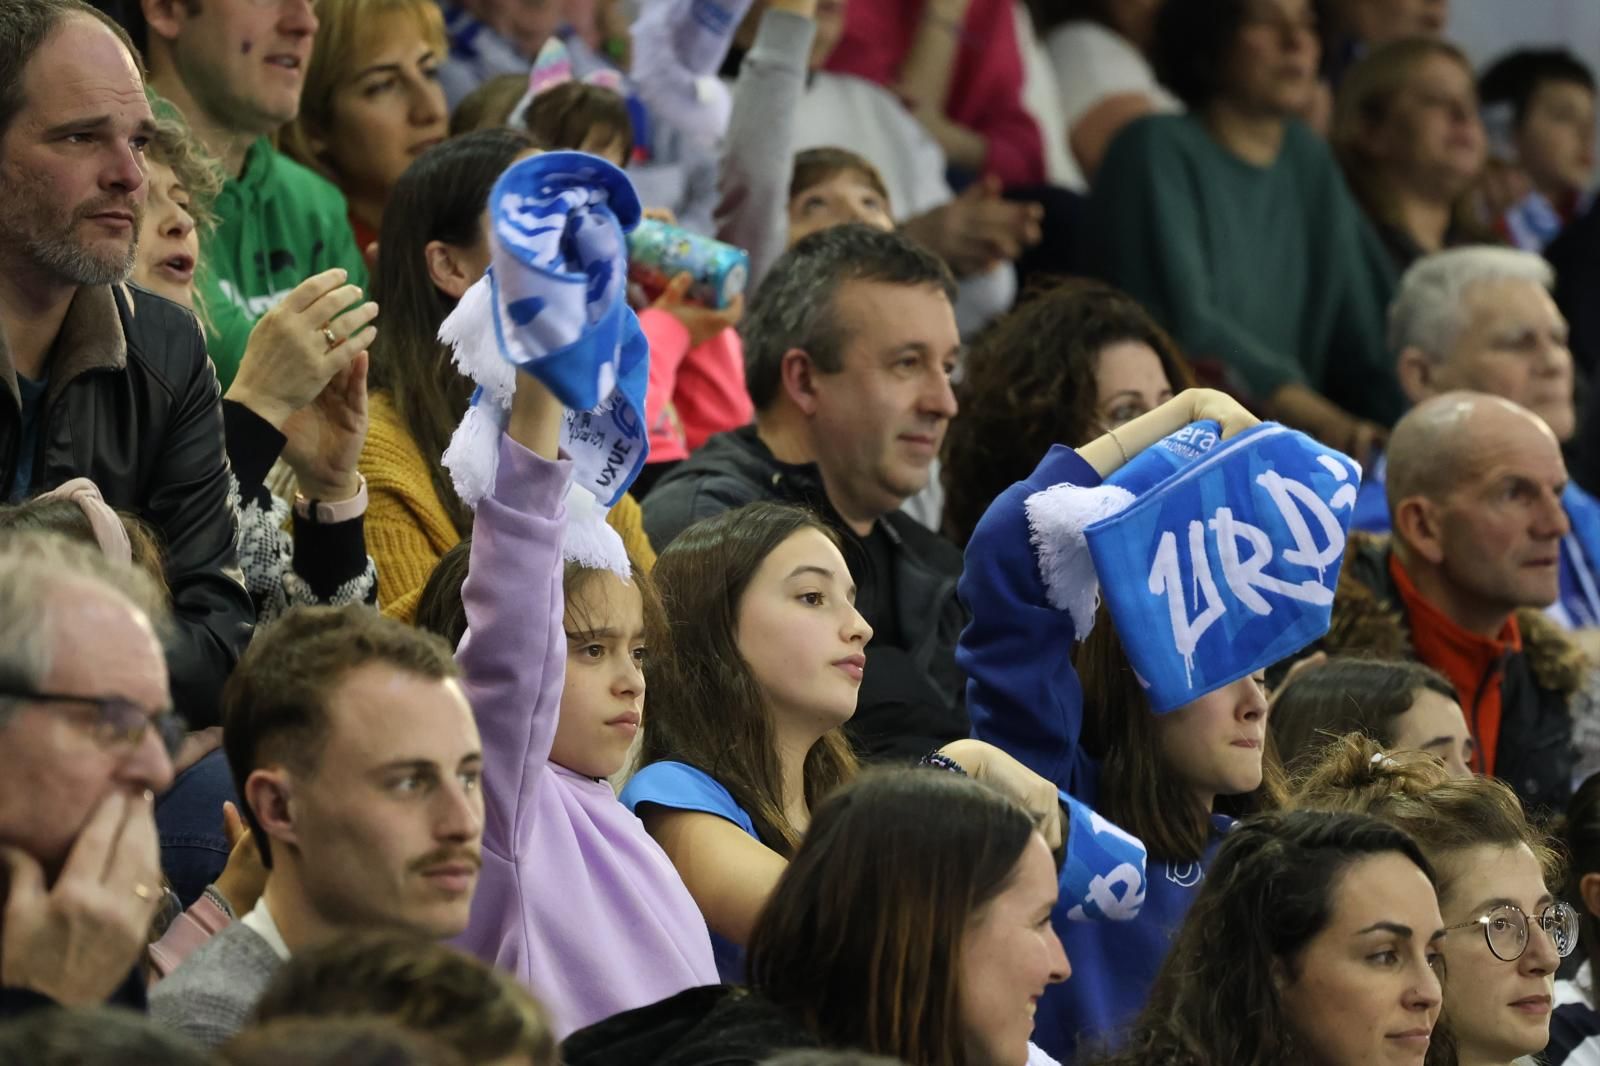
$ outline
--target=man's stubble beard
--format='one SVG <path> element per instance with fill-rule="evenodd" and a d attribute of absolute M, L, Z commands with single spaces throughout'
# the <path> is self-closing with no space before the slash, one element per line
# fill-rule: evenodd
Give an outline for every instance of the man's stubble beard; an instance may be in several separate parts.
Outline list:
<path fill-rule="evenodd" d="M 0 179 L 0 243 L 16 249 L 21 259 L 40 271 L 52 274 L 63 283 L 82 286 L 116 285 L 129 280 L 137 260 L 138 241 L 144 215 L 144 204 L 121 197 L 101 197 L 74 209 L 64 225 L 57 225 L 47 195 L 38 195 L 24 183 Z M 125 209 L 133 214 L 132 231 L 125 254 L 98 255 L 78 237 L 79 228 L 94 214 L 111 209 Z M 46 221 L 42 228 L 36 221 L 42 217 Z"/>

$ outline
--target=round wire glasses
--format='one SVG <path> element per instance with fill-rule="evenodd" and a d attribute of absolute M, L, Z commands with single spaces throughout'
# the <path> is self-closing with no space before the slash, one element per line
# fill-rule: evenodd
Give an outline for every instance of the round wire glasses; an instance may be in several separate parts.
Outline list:
<path fill-rule="evenodd" d="M 1514 962 L 1524 954 L 1529 940 L 1529 917 L 1515 904 L 1503 903 L 1474 919 L 1446 928 L 1452 931 L 1481 925 L 1490 951 L 1501 961 Z M 1549 906 L 1532 921 L 1538 924 L 1550 938 L 1559 956 L 1565 959 L 1575 949 L 1579 930 L 1579 920 L 1576 911 L 1566 902 L 1557 902 Z"/>

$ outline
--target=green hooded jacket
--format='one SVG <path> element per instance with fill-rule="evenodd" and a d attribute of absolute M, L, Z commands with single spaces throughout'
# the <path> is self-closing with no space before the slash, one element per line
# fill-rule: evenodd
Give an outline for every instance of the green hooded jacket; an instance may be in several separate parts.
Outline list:
<path fill-rule="evenodd" d="M 226 182 L 214 206 L 218 224 L 203 240 L 197 281 L 198 295 L 207 320 L 206 339 L 222 390 L 227 391 L 243 356 L 249 334 L 259 318 L 306 278 L 332 267 L 344 267 L 351 283 L 367 288 L 368 273 L 349 224 L 347 203 L 335 185 L 279 152 L 263 137 L 250 147 L 241 176 Z"/>

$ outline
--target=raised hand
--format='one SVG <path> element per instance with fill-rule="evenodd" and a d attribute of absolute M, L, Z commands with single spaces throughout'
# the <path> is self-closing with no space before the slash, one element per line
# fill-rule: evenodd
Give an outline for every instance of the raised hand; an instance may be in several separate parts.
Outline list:
<path fill-rule="evenodd" d="M 214 887 L 227 901 L 234 914 L 241 917 L 253 909 L 264 889 L 268 874 L 252 834 L 232 802 L 224 802 L 224 831 L 231 847 L 228 860 Z"/>
<path fill-rule="evenodd" d="M 329 381 L 372 343 L 377 331 L 370 324 L 379 312 L 375 302 L 356 305 L 364 295 L 359 287 L 345 283 L 347 271 L 336 267 L 303 281 L 258 321 L 249 338 L 243 359 L 226 398 L 243 404 L 280 430 L 292 414 L 318 397 Z"/>
<path fill-rule="evenodd" d="M 368 427 L 367 375 L 369 356 L 362 350 L 329 380 L 313 400 L 296 411 L 279 427 L 286 437 L 283 459 L 295 471 L 299 492 L 310 499 L 339 502 L 355 495 L 359 487 L 357 468 Z"/>
<path fill-rule="evenodd" d="M 744 294 L 740 293 L 723 309 L 719 310 L 705 307 L 685 300 L 685 296 L 694 279 L 687 272 L 676 275 L 651 305 L 654 309 L 666 311 L 679 321 L 689 333 L 691 348 L 700 346 L 727 329 L 735 327 L 742 316 L 744 305 Z"/>

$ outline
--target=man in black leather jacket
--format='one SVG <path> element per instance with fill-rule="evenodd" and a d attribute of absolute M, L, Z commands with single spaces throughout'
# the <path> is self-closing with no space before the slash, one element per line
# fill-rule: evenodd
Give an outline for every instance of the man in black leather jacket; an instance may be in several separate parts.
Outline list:
<path fill-rule="evenodd" d="M 92 478 L 108 502 L 151 523 L 161 538 L 177 624 L 167 644 L 174 704 L 196 727 L 216 723 L 219 689 L 249 637 L 254 612 L 238 571 L 217 381 L 193 314 L 127 283 L 145 197 L 142 151 L 154 125 L 137 56 L 122 30 L 80 0 L 8 0 L 0 16 L 0 191 L 0 496 L 15 503 L 77 476 Z"/>
<path fill-rule="evenodd" d="M 902 236 L 851 224 L 810 235 L 778 260 L 759 289 L 740 330 L 745 346 L 746 383 L 757 413 L 754 425 L 718 435 L 662 479 L 643 501 L 645 528 L 658 551 L 698 519 L 756 501 L 788 502 L 812 508 L 838 528 L 857 589 L 857 607 L 874 630 L 850 733 L 864 756 L 879 759 L 916 758 L 969 733 L 962 680 L 953 652 L 966 616 L 955 595 L 963 559 L 957 548 L 897 509 L 925 486 L 956 404 L 949 379 L 961 346 L 952 308 L 954 282 L 943 263 Z"/>

